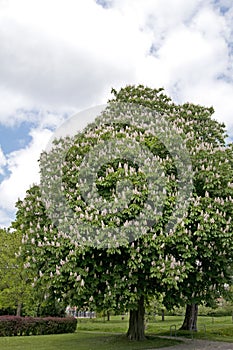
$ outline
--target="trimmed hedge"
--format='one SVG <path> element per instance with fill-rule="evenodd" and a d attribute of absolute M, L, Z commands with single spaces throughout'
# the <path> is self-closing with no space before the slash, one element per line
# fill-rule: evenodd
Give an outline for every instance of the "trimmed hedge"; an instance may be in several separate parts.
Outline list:
<path fill-rule="evenodd" d="M 10 316 L 0 316 L 0 336 L 20 336 L 39 335 L 52 334 L 73 333 L 76 331 L 77 325 L 77 320 L 73 317 L 66 317 L 62 318 L 56 317 L 47 317 L 43 318 L 35 317 L 26 317 Z"/>

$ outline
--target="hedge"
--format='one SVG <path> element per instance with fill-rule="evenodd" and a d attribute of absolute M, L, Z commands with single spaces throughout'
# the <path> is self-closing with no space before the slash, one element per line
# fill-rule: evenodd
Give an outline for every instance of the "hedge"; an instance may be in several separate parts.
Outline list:
<path fill-rule="evenodd" d="M 18 336 L 39 335 L 52 334 L 73 333 L 76 331 L 77 325 L 77 320 L 73 317 L 66 317 L 62 318 L 58 317 L 47 317 L 43 318 L 35 317 L 26 317 L 10 316 L 0 316 L 0 336 Z"/>

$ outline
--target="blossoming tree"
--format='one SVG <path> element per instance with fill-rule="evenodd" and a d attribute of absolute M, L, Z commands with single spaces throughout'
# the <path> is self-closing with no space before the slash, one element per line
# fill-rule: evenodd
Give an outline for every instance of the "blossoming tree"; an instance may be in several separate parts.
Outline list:
<path fill-rule="evenodd" d="M 205 302 L 209 305 L 213 305 L 217 298 L 228 294 L 229 286 L 232 282 L 233 248 L 232 218 L 233 172 L 233 143 L 227 144 L 224 125 L 211 118 L 214 112 L 213 108 L 207 108 L 187 103 L 177 107 L 168 99 L 163 103 L 158 99 L 153 102 L 152 90 L 146 88 L 141 96 L 136 89 L 129 87 L 130 95 L 129 99 L 157 109 L 168 114 L 175 124 L 183 128 L 186 142 L 192 162 L 193 174 L 193 187 L 192 196 L 190 200 L 187 218 L 183 223 L 190 235 L 194 249 L 188 260 L 193 268 L 186 279 L 179 284 L 179 293 L 174 288 L 174 293 L 168 293 L 164 299 L 164 303 L 169 307 L 175 303 L 187 305 L 185 317 L 182 328 L 186 330 L 197 330 L 197 324 L 198 304 Z M 118 94 L 115 90 L 116 100 L 126 101 L 126 97 L 122 89 Z"/>
<path fill-rule="evenodd" d="M 215 272 L 225 278 L 211 289 L 217 288 L 228 280 L 226 259 L 232 254 L 232 245 L 227 243 L 227 237 L 231 237 L 232 227 L 230 219 L 232 207 L 232 167 L 229 158 L 231 154 L 225 144 L 224 126 L 211 118 L 214 109 L 191 104 L 175 105 L 162 91 L 146 88 L 141 85 L 125 87 L 118 92 L 113 90 L 114 97 L 94 123 L 72 137 L 61 138 L 55 141 L 49 151 L 42 153 L 40 160 L 42 185 L 31 187 L 24 200 L 17 203 L 18 212 L 14 227 L 24 232 L 23 253 L 29 268 L 39 271 L 35 283 L 45 283 L 49 292 L 68 303 L 81 307 L 123 310 L 131 310 L 127 337 L 132 340 L 144 339 L 144 322 L 145 306 L 150 297 L 158 293 L 164 294 L 167 305 L 172 305 L 182 298 L 188 302 L 200 302 L 209 294 L 204 292 L 206 286 L 212 286 Z M 204 285 L 204 280 L 213 260 L 211 249 L 214 242 L 219 242 L 217 251 L 222 267 L 209 274 L 209 285 Z M 190 300 L 190 293 L 184 293 L 190 285 L 194 294 Z M 227 244 L 227 252 L 222 250 Z"/>

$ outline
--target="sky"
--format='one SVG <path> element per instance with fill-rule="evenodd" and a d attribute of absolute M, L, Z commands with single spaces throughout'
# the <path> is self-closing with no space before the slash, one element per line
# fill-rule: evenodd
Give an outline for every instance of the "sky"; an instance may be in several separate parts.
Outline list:
<path fill-rule="evenodd" d="M 8 227 L 15 216 L 15 204 L 18 198 L 23 199 L 26 191 L 32 184 L 39 184 L 39 155 L 46 147 L 55 130 L 76 113 L 107 102 L 110 97 L 111 87 L 118 89 L 130 84 L 143 84 L 152 88 L 163 87 L 168 95 L 177 103 L 191 102 L 207 106 L 213 106 L 215 110 L 214 118 L 226 124 L 228 135 L 233 138 L 233 4 L 232 0 L 76 0 L 0 0 L 0 227 Z"/>

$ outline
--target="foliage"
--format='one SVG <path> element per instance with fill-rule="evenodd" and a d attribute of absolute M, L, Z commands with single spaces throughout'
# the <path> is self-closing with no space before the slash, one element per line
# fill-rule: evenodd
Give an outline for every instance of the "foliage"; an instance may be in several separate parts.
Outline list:
<path fill-rule="evenodd" d="M 24 264 L 23 260 L 19 255 L 20 245 L 21 247 L 22 234 L 16 231 L 12 232 L 4 229 L 0 229 L 0 250 L 1 254 L 0 265 L 0 309 L 16 313 L 16 310 L 20 311 L 22 304 L 29 298 L 31 291 L 30 282 L 30 275 L 29 271 L 24 271 Z"/>
<path fill-rule="evenodd" d="M 35 275 L 35 271 L 26 269 L 28 266 L 20 253 L 22 242 L 22 232 L 15 230 L 9 231 L 11 230 L 0 229 L 0 249 L 1 253 L 0 268 L 0 315 L 13 314 L 32 316 L 65 316 L 65 306 L 57 302 L 55 298 L 49 295 L 45 286 L 43 286 L 39 289 L 35 289 L 33 285 L 33 279 Z"/>
<path fill-rule="evenodd" d="M 214 109 L 188 103 L 178 106 L 172 103 L 168 97 L 162 94 L 162 99 L 157 97 L 151 89 L 141 86 L 137 89 L 130 86 L 125 89 L 121 89 L 118 94 L 114 89 L 115 97 L 117 101 L 137 102 L 145 106 L 151 106 L 167 114 L 169 119 L 178 127 L 182 128 L 187 147 L 191 158 L 194 178 L 193 182 L 194 186 L 187 217 L 183 222 L 186 231 L 192 242 L 192 249 L 188 260 L 193 268 L 189 273 L 189 277 L 179 284 L 180 298 L 177 303 L 200 303 L 205 301 L 213 305 L 217 297 L 227 294 L 227 285 L 232 283 L 233 245 L 232 213 L 233 189 L 233 147 L 232 143 L 226 146 L 226 136 L 224 124 L 219 123 L 210 116 L 214 113 Z M 174 293 L 166 294 L 164 302 L 168 308 L 174 304 L 174 295 L 177 299 L 179 294 L 174 288 Z"/>
<path fill-rule="evenodd" d="M 127 309 L 137 309 L 139 301 L 144 297 L 146 304 L 155 293 L 161 293 L 168 308 L 176 304 L 191 302 L 213 301 L 218 295 L 225 292 L 225 286 L 231 279 L 233 242 L 232 235 L 233 167 L 232 146 L 225 145 L 225 126 L 212 119 L 213 109 L 188 103 L 178 106 L 160 90 L 151 89 L 140 86 L 129 86 L 117 92 L 113 90 L 114 98 L 99 118 L 82 132 L 71 138 L 57 140 L 50 152 L 44 152 L 40 158 L 42 180 L 41 188 L 35 186 L 29 189 L 24 200 L 17 203 L 18 212 L 14 226 L 24 234 L 22 254 L 28 267 L 38 273 L 35 283 L 45 286 L 49 295 L 56 295 L 57 300 L 62 300 L 67 303 L 91 309 L 115 309 L 119 311 Z M 172 135 L 181 135 L 181 139 L 186 146 L 192 163 L 193 179 L 193 191 L 189 198 L 190 202 L 189 206 L 178 222 L 167 232 L 166 227 L 176 207 L 180 194 L 179 182 L 182 175 L 179 173 L 173 150 L 165 148 L 166 142 L 172 145 Z M 144 117 L 145 124 L 151 115 L 151 110 L 159 112 L 159 117 L 168 122 L 167 132 L 167 141 L 161 127 L 156 135 L 135 122 L 139 114 Z M 153 188 L 151 189 L 138 159 L 133 157 L 135 141 L 150 152 L 152 158 L 145 162 L 145 170 L 159 172 L 159 176 L 153 178 Z M 132 225 L 134 219 L 140 216 L 143 207 L 149 210 L 143 226 Z M 127 181 L 120 199 L 117 190 L 118 183 L 123 180 Z M 130 114 L 130 119 L 115 119 L 120 103 L 120 114 Z M 92 170 L 96 177 L 95 192 L 86 179 L 92 179 Z M 103 145 L 107 143 L 116 139 L 115 148 L 104 150 Z M 128 182 L 131 182 L 133 191 L 128 198 Z M 182 144 L 176 145 L 175 151 L 183 152 Z M 155 159 L 160 166 L 153 168 Z M 153 206 L 153 198 L 157 198 L 157 204 Z M 122 234 L 104 234 L 115 231 Z M 114 154 L 108 162 L 109 153 Z M 88 162 L 90 158 L 93 162 L 92 167 Z M 57 181 L 60 175 L 62 181 Z M 124 199 L 128 199 L 127 206 Z"/>

